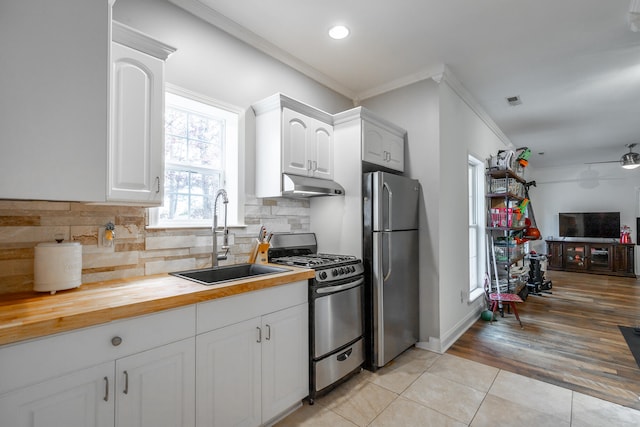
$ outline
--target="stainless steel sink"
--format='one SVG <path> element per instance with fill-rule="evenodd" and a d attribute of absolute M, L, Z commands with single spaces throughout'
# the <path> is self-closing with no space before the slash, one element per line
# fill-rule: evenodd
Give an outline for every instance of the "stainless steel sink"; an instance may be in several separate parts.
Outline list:
<path fill-rule="evenodd" d="M 262 275 L 274 274 L 291 271 L 289 268 L 275 267 L 257 264 L 235 264 L 237 265 L 224 266 L 209 268 L 169 273 L 172 275 L 199 283 L 205 285 L 213 285 L 225 282 Z"/>

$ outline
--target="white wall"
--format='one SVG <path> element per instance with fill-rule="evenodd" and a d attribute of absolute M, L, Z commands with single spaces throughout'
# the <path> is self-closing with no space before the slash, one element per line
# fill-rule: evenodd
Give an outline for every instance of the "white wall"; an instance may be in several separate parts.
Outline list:
<path fill-rule="evenodd" d="M 422 192 L 419 217 L 420 230 L 419 234 L 420 282 L 420 341 L 428 341 L 430 337 L 439 337 L 439 294 L 440 290 L 439 269 L 439 200 L 440 196 L 439 177 L 441 165 L 440 160 L 439 132 L 438 85 L 432 80 L 425 80 L 403 88 L 363 101 L 363 106 L 381 115 L 390 121 L 407 130 L 408 138 L 405 155 L 405 175 L 420 181 Z"/>
<path fill-rule="evenodd" d="M 469 271 L 468 266 L 468 202 L 467 173 L 468 155 L 472 154 L 483 159 L 505 147 L 502 141 L 491 129 L 463 100 L 444 79 L 440 84 L 432 80 L 427 80 L 363 101 L 363 105 L 408 130 L 408 144 L 406 156 L 407 174 L 421 182 L 423 199 L 420 210 L 420 345 L 435 351 L 445 351 L 478 317 L 478 312 L 484 308 L 484 299 L 468 302 Z"/>
<path fill-rule="evenodd" d="M 443 350 L 449 347 L 478 317 L 479 312 L 485 308 L 484 297 L 469 302 L 468 293 L 469 286 L 468 235 L 468 155 L 471 154 L 480 159 L 485 159 L 499 150 L 505 148 L 505 144 L 487 124 L 456 92 L 445 78 L 439 87 L 440 101 L 441 154 L 440 161 L 443 166 L 440 175 L 441 200 L 440 207 L 440 227 L 442 231 L 439 244 L 440 250 L 440 343 Z"/>
<path fill-rule="evenodd" d="M 331 113 L 342 111 L 354 107 L 351 101 L 300 73 L 164 0 L 117 0 L 113 9 L 113 19 L 130 26 L 178 49 L 168 60 L 165 67 L 165 78 L 167 82 L 241 108 L 246 112 L 245 132 L 246 142 L 245 153 L 240 153 L 246 159 L 245 184 L 247 193 L 255 194 L 255 117 L 251 108 L 252 104 L 277 92 L 281 92 L 296 99 Z"/>
<path fill-rule="evenodd" d="M 528 181 L 535 180 L 537 187 L 530 187 L 529 192 L 537 223 L 543 238 L 550 236 L 558 237 L 558 212 L 580 212 L 619 211 L 621 215 L 621 224 L 630 226 L 632 230 L 632 241 L 636 244 L 636 217 L 640 216 L 639 190 L 640 186 L 640 169 L 630 170 L 625 170 L 616 163 L 610 164 L 579 165 L 557 168 L 531 169 L 525 177 Z M 538 241 L 534 243 L 536 251 L 546 252 L 544 241 Z M 638 264 L 636 260 L 636 271 L 638 271 Z M 636 259 L 638 255 L 636 250 Z"/>

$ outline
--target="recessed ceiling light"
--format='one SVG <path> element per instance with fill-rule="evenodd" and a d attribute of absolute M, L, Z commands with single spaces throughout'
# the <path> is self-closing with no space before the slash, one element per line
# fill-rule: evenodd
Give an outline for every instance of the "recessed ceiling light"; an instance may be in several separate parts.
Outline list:
<path fill-rule="evenodd" d="M 338 40 L 346 38 L 349 35 L 350 31 L 348 28 L 342 25 L 338 25 L 331 27 L 329 30 L 329 36 L 334 39 Z"/>

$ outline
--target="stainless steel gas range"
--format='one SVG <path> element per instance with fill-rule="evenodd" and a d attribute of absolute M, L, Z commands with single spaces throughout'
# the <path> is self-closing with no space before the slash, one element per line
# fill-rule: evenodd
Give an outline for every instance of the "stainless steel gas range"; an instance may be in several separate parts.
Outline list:
<path fill-rule="evenodd" d="M 274 234 L 269 251 L 269 262 L 315 269 L 315 278 L 310 280 L 309 293 L 309 308 L 310 382 L 309 401 L 312 405 L 316 395 L 329 390 L 351 374 L 359 371 L 364 361 L 363 326 L 364 269 L 361 261 L 354 256 L 316 253 L 317 243 L 315 233 L 293 233 L 291 234 Z"/>

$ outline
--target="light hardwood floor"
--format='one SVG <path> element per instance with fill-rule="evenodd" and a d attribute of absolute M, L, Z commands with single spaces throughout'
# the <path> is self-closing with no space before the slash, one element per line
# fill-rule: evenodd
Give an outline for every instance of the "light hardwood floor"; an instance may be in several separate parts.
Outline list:
<path fill-rule="evenodd" d="M 520 328 L 513 314 L 506 313 L 504 318 L 498 316 L 498 321 L 491 323 L 479 319 L 446 353 L 539 380 L 632 408 L 640 409 L 640 370 L 617 326 L 635 326 L 640 324 L 640 280 L 636 279 L 577 273 L 547 271 L 545 276 L 553 282 L 552 294 L 541 296 L 530 295 L 524 303 L 518 305 L 518 310 L 525 329 Z"/>

